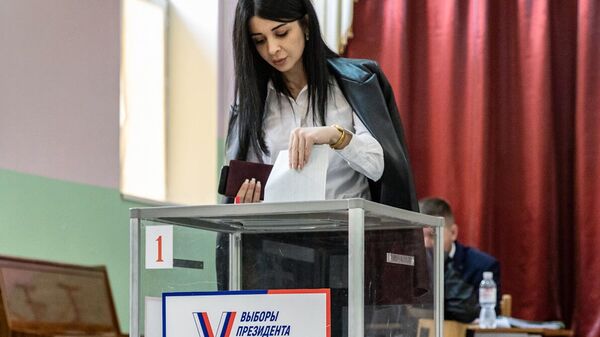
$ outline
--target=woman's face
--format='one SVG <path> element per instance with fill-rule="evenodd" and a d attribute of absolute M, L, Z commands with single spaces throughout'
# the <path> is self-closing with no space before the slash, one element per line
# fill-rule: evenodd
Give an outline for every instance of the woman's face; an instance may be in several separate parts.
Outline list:
<path fill-rule="evenodd" d="M 305 34 L 299 20 L 291 22 L 282 22 L 265 19 L 254 15 L 249 21 L 249 28 L 252 39 L 260 56 L 273 67 L 284 74 L 291 74 L 302 70 L 302 57 L 305 44 Z"/>

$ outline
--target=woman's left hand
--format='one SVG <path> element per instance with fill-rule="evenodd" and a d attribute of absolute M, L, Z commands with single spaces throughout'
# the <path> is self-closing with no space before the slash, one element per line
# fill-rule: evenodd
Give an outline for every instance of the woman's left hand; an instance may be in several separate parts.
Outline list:
<path fill-rule="evenodd" d="M 331 144 L 339 139 L 340 133 L 337 129 L 329 126 L 324 126 L 320 127 L 300 127 L 293 129 L 290 135 L 289 146 L 289 162 L 290 168 L 301 170 L 307 163 L 313 146 L 323 144 Z"/>

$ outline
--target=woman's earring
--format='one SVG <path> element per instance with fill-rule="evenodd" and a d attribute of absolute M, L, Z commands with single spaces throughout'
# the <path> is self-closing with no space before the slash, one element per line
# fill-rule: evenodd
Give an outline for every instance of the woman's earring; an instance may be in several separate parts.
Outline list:
<path fill-rule="evenodd" d="M 309 36 L 308 32 L 305 32 L 305 38 L 307 42 L 309 40 Z"/>

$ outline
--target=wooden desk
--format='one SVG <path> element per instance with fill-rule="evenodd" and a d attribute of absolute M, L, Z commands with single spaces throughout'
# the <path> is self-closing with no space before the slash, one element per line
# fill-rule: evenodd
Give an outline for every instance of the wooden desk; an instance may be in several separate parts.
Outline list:
<path fill-rule="evenodd" d="M 574 336 L 574 331 L 566 329 L 562 329 L 554 330 L 556 329 L 524 328 L 506 328 L 486 329 L 482 329 L 475 325 L 468 325 L 466 331 L 466 337 L 473 337 L 500 336 L 504 336 L 509 337 L 512 335 L 516 336 L 520 334 L 536 335 L 540 335 L 546 337 L 554 336 L 557 337 L 570 337 Z"/>
<path fill-rule="evenodd" d="M 557 330 L 553 329 L 533 329 L 511 328 L 481 329 L 479 326 L 470 324 L 469 325 L 453 321 L 445 320 L 443 324 L 444 326 L 444 337 L 516 337 L 532 335 L 531 336 L 537 335 L 547 337 L 570 337 L 574 336 L 574 332 L 572 330 L 562 329 Z M 430 319 L 419 319 L 418 331 L 417 336 L 420 337 L 434 337 L 434 321 Z"/>

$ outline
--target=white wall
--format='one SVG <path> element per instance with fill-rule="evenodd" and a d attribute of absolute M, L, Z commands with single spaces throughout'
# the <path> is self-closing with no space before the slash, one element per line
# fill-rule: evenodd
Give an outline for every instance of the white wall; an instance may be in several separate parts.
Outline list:
<path fill-rule="evenodd" d="M 212 204 L 216 202 L 218 154 L 217 133 L 217 89 L 219 0 L 172 0 L 169 15 L 170 25 L 169 29 L 168 64 L 169 82 L 168 95 L 169 108 L 168 145 L 168 198 L 170 202 L 189 204 Z"/>
<path fill-rule="evenodd" d="M 234 63 L 233 56 L 232 35 L 236 4 L 238 0 L 221 0 L 219 12 L 220 19 L 219 26 L 219 56 L 218 99 L 219 115 L 218 123 L 219 137 L 224 140 L 227 132 L 227 126 L 230 107 L 234 99 Z"/>
<path fill-rule="evenodd" d="M 142 205 L 122 201 L 118 192 L 119 180 L 119 70 L 120 48 L 120 0 L 0 0 L 0 254 L 86 265 L 106 265 L 121 328 L 127 332 L 129 320 L 129 289 L 128 208 Z"/>
<path fill-rule="evenodd" d="M 113 188 L 117 188 L 119 180 L 119 156 L 118 151 L 119 111 L 120 1 L 116 0 L 0 0 L 0 168 L 65 180 Z"/>

